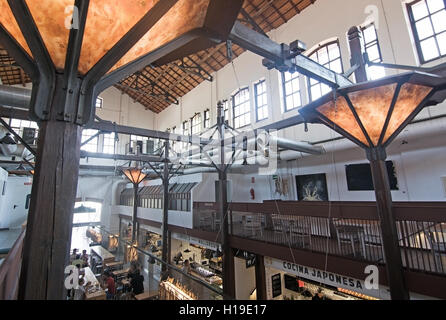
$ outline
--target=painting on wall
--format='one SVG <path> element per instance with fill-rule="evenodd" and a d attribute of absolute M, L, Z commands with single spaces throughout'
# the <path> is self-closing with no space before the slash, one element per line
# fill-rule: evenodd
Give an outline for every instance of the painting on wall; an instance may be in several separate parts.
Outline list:
<path fill-rule="evenodd" d="M 329 201 L 326 174 L 314 174 L 310 175 L 304 175 L 296 176 L 296 182 L 298 201 Z"/>

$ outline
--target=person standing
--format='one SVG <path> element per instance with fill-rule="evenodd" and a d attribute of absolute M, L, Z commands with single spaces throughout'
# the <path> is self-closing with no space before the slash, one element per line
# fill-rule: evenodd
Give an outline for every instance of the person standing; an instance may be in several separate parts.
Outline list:
<path fill-rule="evenodd" d="M 144 278 L 140 273 L 139 269 L 137 269 L 132 276 L 131 280 L 130 281 L 130 286 L 131 284 L 133 294 L 136 295 L 140 294 L 144 292 Z"/>
<path fill-rule="evenodd" d="M 85 298 L 85 293 L 84 280 L 82 277 L 79 281 L 77 289 L 74 289 L 74 300 L 84 300 Z"/>
<path fill-rule="evenodd" d="M 108 289 L 106 294 L 107 296 L 107 300 L 113 300 L 116 294 L 116 287 L 114 279 L 109 271 L 105 271 L 104 273 L 105 277 L 105 288 Z"/>

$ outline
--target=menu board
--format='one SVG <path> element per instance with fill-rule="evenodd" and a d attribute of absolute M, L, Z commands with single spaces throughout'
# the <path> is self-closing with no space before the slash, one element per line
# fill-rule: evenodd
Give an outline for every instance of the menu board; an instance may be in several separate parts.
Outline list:
<path fill-rule="evenodd" d="M 273 275 L 272 278 L 272 294 L 273 298 L 280 296 L 282 293 L 281 276 L 280 272 L 279 274 Z"/>

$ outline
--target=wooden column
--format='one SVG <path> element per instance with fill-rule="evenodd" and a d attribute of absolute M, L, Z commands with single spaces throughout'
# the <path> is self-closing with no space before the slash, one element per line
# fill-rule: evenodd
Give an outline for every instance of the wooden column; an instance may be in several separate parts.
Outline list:
<path fill-rule="evenodd" d="M 132 225 L 132 245 L 136 240 L 137 242 L 137 231 L 138 227 L 137 224 L 138 224 L 137 220 L 138 200 L 138 184 L 133 184 L 134 194 L 133 210 Z"/>
<path fill-rule="evenodd" d="M 168 254 L 167 252 L 168 258 L 167 262 L 170 264 L 172 262 L 171 259 L 171 231 L 168 231 L 168 239 L 167 237 L 168 245 Z"/>
<path fill-rule="evenodd" d="M 169 206 L 169 147 L 169 142 L 166 140 L 164 148 L 164 155 L 165 157 L 163 174 L 162 178 L 163 188 L 163 209 L 162 232 L 162 260 L 167 263 L 168 257 L 169 248 L 168 233 L 168 228 L 169 220 L 168 222 Z M 162 263 L 162 273 L 166 275 L 167 269 L 167 265 Z"/>
<path fill-rule="evenodd" d="M 41 122 L 39 136 L 36 163 L 25 241 L 19 291 L 19 299 L 61 299 L 65 298 L 64 277 L 64 270 L 68 263 L 71 243 L 73 212 L 77 187 L 80 155 L 81 127 L 73 123 L 56 120 L 56 114 L 51 114 L 50 120 Z"/>
<path fill-rule="evenodd" d="M 367 153 L 371 165 L 371 169 L 375 192 L 377 205 L 377 210 L 380 222 L 387 275 L 392 300 L 409 300 L 410 298 L 408 289 L 405 281 L 400 248 L 398 238 L 399 240 L 395 219 L 393 213 L 391 192 L 387 169 L 385 161 L 386 155 L 384 150 L 379 149 L 377 150 L 369 150 Z"/>
<path fill-rule="evenodd" d="M 265 268 L 264 261 L 264 256 L 258 255 L 256 257 L 255 273 L 256 285 L 257 296 L 257 300 L 267 300 L 266 278 Z"/>
<path fill-rule="evenodd" d="M 226 299 L 235 298 L 235 280 L 234 259 L 234 255 L 229 243 L 229 226 L 228 211 L 229 207 L 228 202 L 228 183 L 226 170 L 227 166 L 225 159 L 224 139 L 225 135 L 224 115 L 223 104 L 219 101 L 217 110 L 218 114 L 217 121 L 217 125 L 219 136 L 221 142 L 220 151 L 220 161 L 218 173 L 220 175 L 216 185 L 218 197 L 219 212 L 221 224 L 221 243 L 223 256 L 222 267 L 223 291 Z"/>
<path fill-rule="evenodd" d="M 365 82 L 367 81 L 367 73 L 363 55 L 363 51 L 362 34 L 361 30 L 356 26 L 353 26 L 348 32 L 348 36 L 351 55 L 351 66 L 358 65 L 358 69 L 355 71 L 355 75 L 356 83 Z"/>

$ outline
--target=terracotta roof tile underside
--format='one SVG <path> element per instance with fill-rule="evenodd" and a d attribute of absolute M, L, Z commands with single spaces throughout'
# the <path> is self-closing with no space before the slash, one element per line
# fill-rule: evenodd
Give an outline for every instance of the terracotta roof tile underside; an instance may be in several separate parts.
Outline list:
<path fill-rule="evenodd" d="M 121 81 L 116 87 L 144 106 L 155 113 L 159 113 L 171 105 L 172 101 L 163 98 L 167 93 L 176 98 L 182 97 L 205 80 L 198 76 L 179 67 L 181 61 L 175 61 L 166 65 L 155 67 L 148 66 L 139 72 L 140 76 L 135 74 Z M 243 8 L 262 30 L 266 33 L 281 26 L 303 10 L 315 2 L 317 0 L 245 0 Z M 227 57 L 225 43 L 216 46 L 184 58 L 184 66 L 194 66 L 198 65 L 209 74 L 218 71 L 230 62 Z M 0 76 L 4 84 L 9 85 L 19 84 L 30 81 L 29 77 L 23 76 L 20 68 L 4 67 L 15 62 L 13 59 L 2 54 L 1 57 Z M 234 58 L 242 54 L 245 50 L 234 44 L 233 49 Z M 250 25 L 240 13 L 238 19 L 247 25 Z M 152 88 L 150 81 L 157 84 Z"/>

